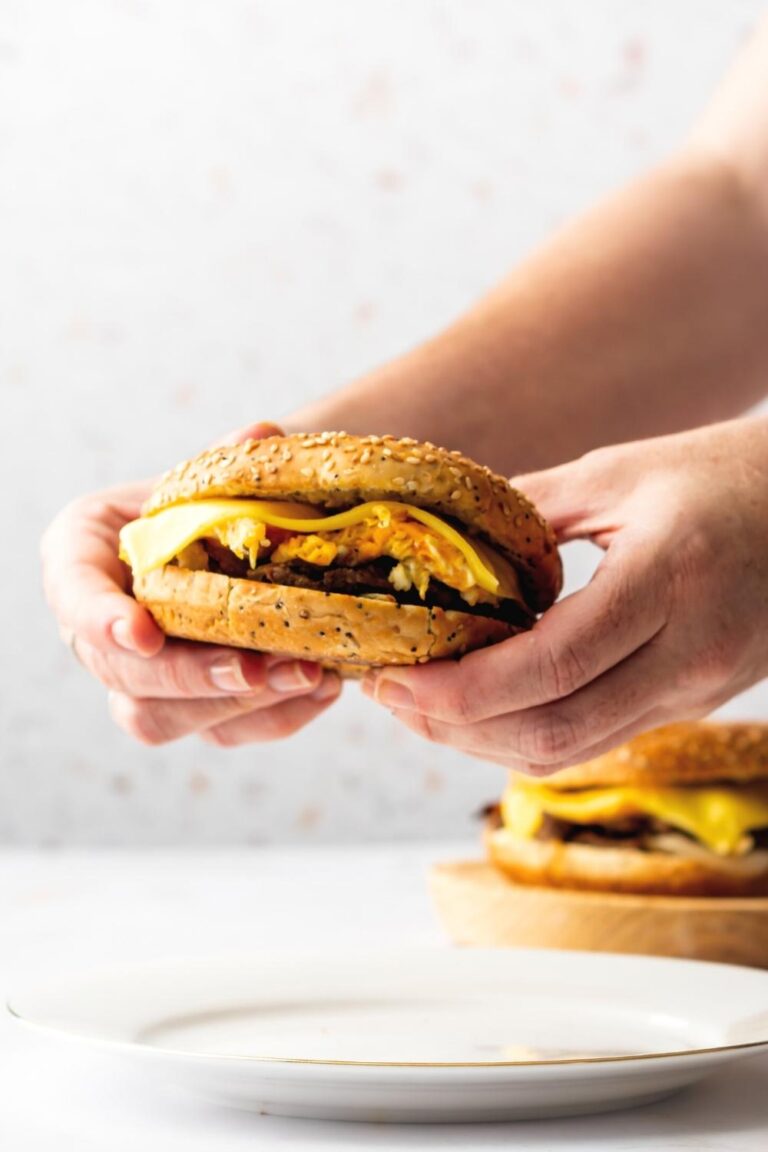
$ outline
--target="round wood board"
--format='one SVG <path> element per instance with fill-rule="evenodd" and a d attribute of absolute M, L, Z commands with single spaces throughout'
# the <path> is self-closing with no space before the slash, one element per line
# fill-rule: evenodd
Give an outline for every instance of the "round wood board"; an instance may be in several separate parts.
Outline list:
<path fill-rule="evenodd" d="M 768 897 L 722 898 L 665 897 L 586 892 L 518 885 L 484 860 L 439 863 L 432 868 L 429 879 L 431 893 L 442 924 L 455 943 L 483 947 L 506 946 L 544 947 L 679 957 L 740 964 L 768 968 Z"/>

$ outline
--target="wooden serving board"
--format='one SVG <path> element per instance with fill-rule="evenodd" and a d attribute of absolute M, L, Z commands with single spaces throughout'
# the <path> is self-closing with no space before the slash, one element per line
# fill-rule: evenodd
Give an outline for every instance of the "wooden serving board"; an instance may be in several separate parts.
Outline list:
<path fill-rule="evenodd" d="M 664 897 L 587 892 L 518 885 L 484 860 L 439 863 L 432 868 L 429 879 L 431 893 L 443 926 L 455 943 L 482 947 L 522 946 L 670 956 L 733 963 L 768 968 L 768 897 L 725 898 Z"/>

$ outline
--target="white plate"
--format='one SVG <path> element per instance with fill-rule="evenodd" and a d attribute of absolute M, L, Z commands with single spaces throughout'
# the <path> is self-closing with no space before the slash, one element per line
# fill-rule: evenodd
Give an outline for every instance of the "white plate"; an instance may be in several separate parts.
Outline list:
<path fill-rule="evenodd" d="M 455 1121 L 527 1118 L 605 1111 L 656 1100 L 698 1080 L 724 1062 L 768 1047 L 768 971 L 643 957 L 545 951 L 436 949 L 372 953 L 259 955 L 230 959 L 171 961 L 18 992 L 8 1006 L 14 1017 L 45 1032 L 84 1039 L 148 1072 L 153 1082 L 163 1080 L 215 1102 L 289 1116 L 376 1121 Z"/>

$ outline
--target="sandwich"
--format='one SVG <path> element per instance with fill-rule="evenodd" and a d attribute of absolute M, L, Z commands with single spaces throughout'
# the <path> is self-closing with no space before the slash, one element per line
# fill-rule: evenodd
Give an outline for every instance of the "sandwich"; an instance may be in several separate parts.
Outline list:
<path fill-rule="evenodd" d="M 768 724 L 681 723 L 647 732 L 606 754 L 542 780 L 513 775 L 500 803 L 486 811 L 485 843 L 491 862 L 518 883 L 560 888 L 678 896 L 744 896 L 768 894 Z"/>
<path fill-rule="evenodd" d="M 525 631 L 558 596 L 563 578 L 553 532 L 528 500 L 504 479 L 461 455 L 413 439 L 325 432 L 275 436 L 211 450 L 163 475 L 137 519 L 125 525 L 120 534 L 120 556 L 131 569 L 133 593 L 167 635 L 317 660 L 348 675 L 362 674 L 366 667 L 452 657 Z"/>

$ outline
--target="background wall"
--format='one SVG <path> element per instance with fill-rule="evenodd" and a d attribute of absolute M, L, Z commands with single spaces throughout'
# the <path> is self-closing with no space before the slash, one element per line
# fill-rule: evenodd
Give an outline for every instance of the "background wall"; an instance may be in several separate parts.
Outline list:
<path fill-rule="evenodd" d="M 759 0 L 566 3 L 312 0 L 0 0 L 0 391 L 5 438 L 0 466 L 5 522 L 0 631 L 4 644 L 0 688 L 0 843 L 143 843 L 442 836 L 471 831 L 470 813 L 499 790 L 501 771 L 418 742 L 349 687 L 341 704 L 313 729 L 285 744 L 221 753 L 191 741 L 157 751 L 140 748 L 110 725 L 103 692 L 60 645 L 39 593 L 35 541 L 62 502 L 87 489 L 155 472 L 204 446 L 213 435 L 256 417 L 275 417 L 433 332 L 574 211 L 664 156 L 680 138 L 762 6 Z M 592 558 L 583 550 L 567 557 L 570 587 L 587 578 Z M 729 711 L 766 714 L 768 696 L 758 691 Z"/>

